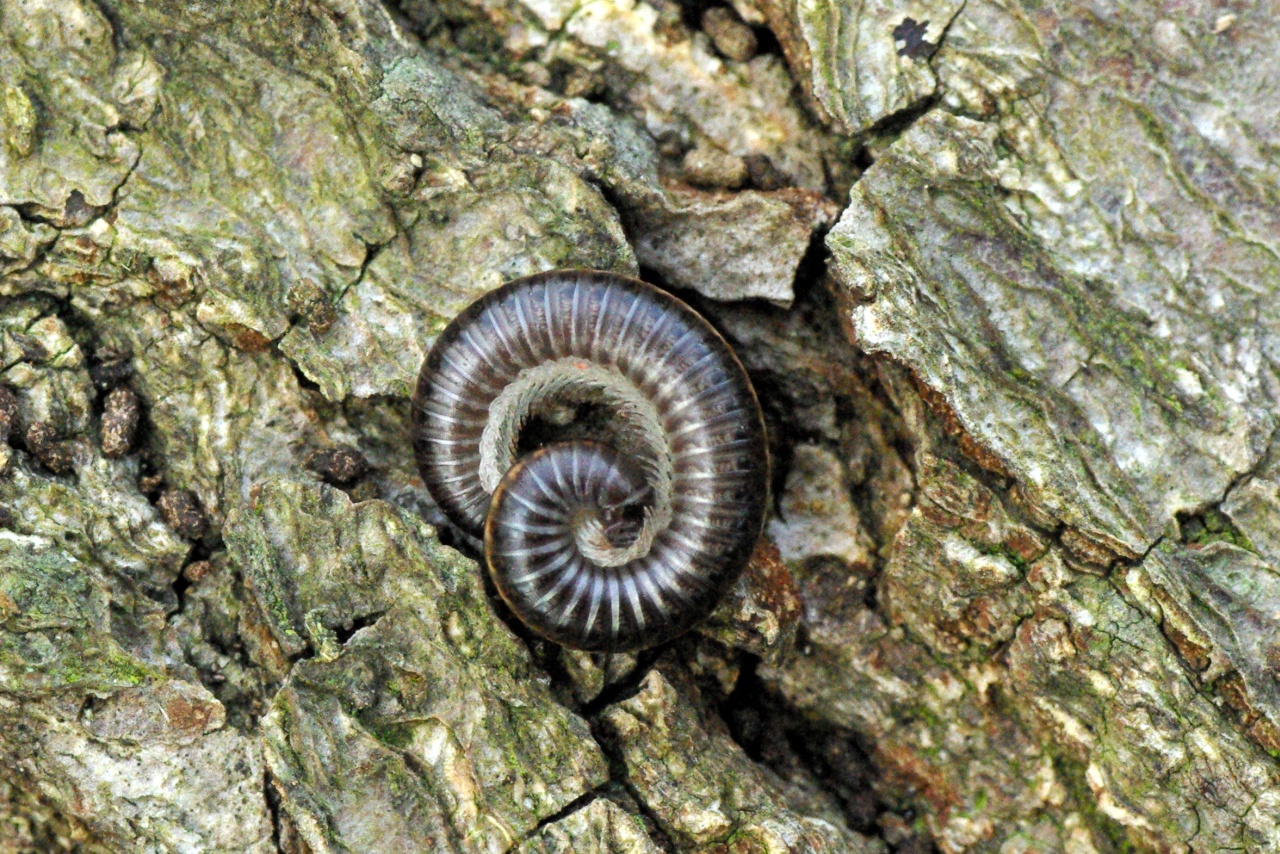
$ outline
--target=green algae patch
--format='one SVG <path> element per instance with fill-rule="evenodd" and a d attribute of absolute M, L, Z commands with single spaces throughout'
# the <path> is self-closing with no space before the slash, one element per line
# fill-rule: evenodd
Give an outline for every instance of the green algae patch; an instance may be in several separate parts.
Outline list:
<path fill-rule="evenodd" d="M 0 624 L 0 691 L 16 696 L 39 696 L 69 688 L 79 691 L 110 691 L 161 678 L 164 672 L 126 653 L 110 634 L 109 599 L 102 589 L 102 579 L 95 569 L 66 554 L 47 540 L 0 531 L 0 595 L 5 599 Z"/>

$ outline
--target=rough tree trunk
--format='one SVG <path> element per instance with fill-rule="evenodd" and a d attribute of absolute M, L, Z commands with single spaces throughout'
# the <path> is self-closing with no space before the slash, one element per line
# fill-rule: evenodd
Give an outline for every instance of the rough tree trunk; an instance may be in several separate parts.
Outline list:
<path fill-rule="evenodd" d="M 384 852 L 957 852 L 1280 851 L 1280 4 L 1207 0 L 733 0 L 733 7 L 667 0 L 318 0 L 293 3 L 0 0 L 0 585 L 0 850 Z M 502 619 L 473 561 L 438 540 L 407 436 L 407 397 L 431 337 L 465 304 L 506 279 L 559 266 L 638 272 L 692 300 L 728 335 L 755 378 L 769 421 L 776 484 L 768 544 L 710 626 L 659 651 L 607 660 L 552 649 Z"/>

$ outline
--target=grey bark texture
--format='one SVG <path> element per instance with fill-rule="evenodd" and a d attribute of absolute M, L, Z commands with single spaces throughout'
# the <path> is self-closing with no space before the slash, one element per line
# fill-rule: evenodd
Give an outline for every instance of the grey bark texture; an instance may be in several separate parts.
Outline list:
<path fill-rule="evenodd" d="M 601 853 L 1280 852 L 1280 6 L 1276 2 L 1040 0 L 444 0 L 191 3 L 128 0 L 0 0 L 0 851 Z M 570 266 L 639 274 L 688 298 L 726 334 L 757 383 L 769 428 L 775 480 L 767 534 L 742 581 L 703 628 L 659 650 L 605 658 L 555 649 L 509 619 L 471 558 L 451 545 L 411 458 L 408 397 L 431 340 L 472 299 L 518 275 Z"/>

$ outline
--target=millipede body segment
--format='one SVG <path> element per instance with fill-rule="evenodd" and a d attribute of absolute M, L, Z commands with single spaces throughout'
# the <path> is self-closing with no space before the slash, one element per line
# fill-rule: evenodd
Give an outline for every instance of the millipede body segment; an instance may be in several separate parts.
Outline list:
<path fill-rule="evenodd" d="M 414 401 L 414 446 L 422 476 L 438 505 L 461 530 L 484 539 L 486 561 L 497 590 L 518 617 L 538 634 L 575 649 L 619 651 L 651 647 L 683 632 L 706 615 L 749 560 L 763 525 L 768 479 L 767 449 L 760 409 L 748 377 L 729 346 L 709 324 L 679 299 L 641 281 L 599 271 L 561 271 L 519 279 L 487 294 L 460 314 L 437 339 L 420 373 Z M 533 418 L 563 422 L 566 408 L 585 404 L 608 414 L 604 435 L 566 442 L 554 441 L 521 456 L 521 432 Z"/>

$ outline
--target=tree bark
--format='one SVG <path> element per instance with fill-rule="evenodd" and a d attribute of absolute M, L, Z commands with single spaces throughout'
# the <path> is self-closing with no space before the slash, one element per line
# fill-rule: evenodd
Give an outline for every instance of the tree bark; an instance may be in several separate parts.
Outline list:
<path fill-rule="evenodd" d="M 0 851 L 575 852 L 1066 852 L 1280 850 L 1280 6 L 977 0 L 642 2 L 635 0 L 323 0 L 295 4 L 0 0 L 0 768 Z M 640 275 L 685 297 L 723 331 L 754 378 L 768 422 L 775 487 L 765 539 L 739 585 L 703 628 L 658 650 L 606 658 L 556 649 L 511 620 L 428 497 L 412 460 L 408 399 L 432 339 L 466 304 L 511 277 L 570 266 Z"/>

